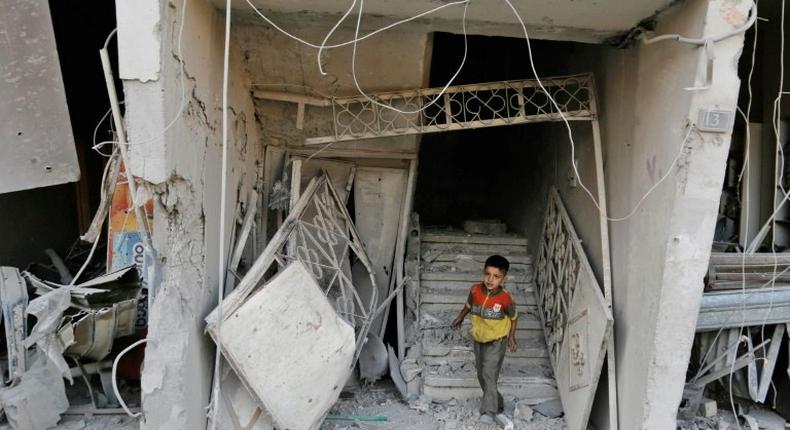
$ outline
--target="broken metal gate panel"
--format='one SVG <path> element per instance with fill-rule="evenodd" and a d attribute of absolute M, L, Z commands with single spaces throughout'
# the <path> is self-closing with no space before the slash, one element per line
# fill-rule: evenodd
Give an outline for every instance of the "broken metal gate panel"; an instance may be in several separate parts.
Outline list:
<path fill-rule="evenodd" d="M 0 0 L 0 35 L 0 95 L 0 119 L 0 152 L 3 156 L 0 160 L 0 193 L 16 191 L 77 181 L 80 175 L 63 82 L 48 3 L 34 0 Z"/>
<path fill-rule="evenodd" d="M 354 186 L 354 205 L 356 216 L 356 225 L 375 270 L 375 278 L 379 297 L 386 297 L 392 269 L 399 223 L 407 177 L 405 170 L 401 169 L 370 167 L 362 167 L 357 170 Z M 372 329 L 375 333 L 379 333 L 383 316 L 379 316 L 372 324 Z"/>
<path fill-rule="evenodd" d="M 613 325 L 613 318 L 565 208 L 556 189 L 551 189 L 538 253 L 536 286 L 539 313 L 562 401 L 569 430 L 581 430 L 586 428 Z"/>

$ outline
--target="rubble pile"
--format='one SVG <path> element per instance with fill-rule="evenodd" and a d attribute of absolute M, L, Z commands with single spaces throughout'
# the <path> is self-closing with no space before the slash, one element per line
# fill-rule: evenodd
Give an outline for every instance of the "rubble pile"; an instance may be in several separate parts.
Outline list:
<path fill-rule="evenodd" d="M 447 429 L 470 430 L 495 430 L 501 428 L 496 425 L 485 424 L 479 421 L 478 403 L 476 399 L 462 400 L 452 399 L 445 402 L 436 402 L 424 395 L 409 402 L 402 401 L 393 387 L 381 383 L 375 386 L 366 386 L 349 393 L 344 393 L 330 412 L 329 418 L 321 425 L 321 430 L 337 430 L 366 428 L 416 430 L 434 430 Z M 512 417 L 516 430 L 567 430 L 563 417 L 551 418 L 531 409 L 529 414 L 525 413 L 525 408 L 529 408 L 524 402 L 511 396 L 505 396 L 505 414 Z M 371 418 L 386 419 L 386 421 L 372 421 Z"/>
<path fill-rule="evenodd" d="M 2 309 L 5 338 L 1 365 L 4 371 L 4 384 L 0 389 L 0 405 L 8 428 L 29 430 L 47 429 L 58 425 L 63 415 L 125 414 L 118 406 L 125 406 L 117 396 L 118 388 L 111 359 L 117 355 L 118 350 L 143 336 L 138 330 L 138 306 L 142 293 L 142 284 L 134 265 L 78 284 L 72 281 L 67 285 L 41 278 L 30 271 L 21 271 L 12 267 L 0 267 L 0 305 Z M 139 379 L 139 363 L 143 359 L 139 356 L 121 364 L 123 376 Z M 74 428 L 87 428 L 84 421 L 68 420 Z M 120 385 L 127 396 L 138 398 L 140 394 L 128 396 L 128 387 Z M 101 389 L 95 388 L 97 378 Z"/>

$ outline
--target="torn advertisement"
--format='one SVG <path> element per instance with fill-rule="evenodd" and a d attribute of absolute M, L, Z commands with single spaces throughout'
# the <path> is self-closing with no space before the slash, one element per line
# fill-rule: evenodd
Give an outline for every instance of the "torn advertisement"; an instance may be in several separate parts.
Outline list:
<path fill-rule="evenodd" d="M 138 315 L 136 324 L 139 329 L 147 326 L 149 307 L 155 296 L 155 291 L 148 288 L 157 285 L 156 279 L 158 270 L 154 256 L 146 254 L 144 239 L 144 226 L 139 223 L 133 212 L 132 201 L 129 191 L 125 166 L 121 162 L 120 171 L 112 197 L 112 201 L 109 212 L 107 256 L 107 266 L 109 271 L 115 271 L 132 265 L 136 267 L 142 282 L 143 292 L 144 297 L 138 302 Z M 138 191 L 137 200 L 141 203 L 143 211 L 146 215 L 146 220 L 148 231 L 152 231 L 154 222 L 153 200 L 147 197 L 141 198 Z M 137 190 L 142 191 L 142 187 Z"/>

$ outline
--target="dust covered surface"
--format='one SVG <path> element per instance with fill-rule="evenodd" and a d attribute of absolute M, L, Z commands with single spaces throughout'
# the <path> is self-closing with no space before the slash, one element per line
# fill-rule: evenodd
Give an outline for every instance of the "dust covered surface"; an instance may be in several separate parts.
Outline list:
<path fill-rule="evenodd" d="M 65 415 L 57 425 L 50 430 L 138 430 L 140 426 L 139 420 L 125 415 L 80 416 L 73 416 Z M 6 423 L 0 425 L 0 430 L 14 430 L 11 426 Z"/>
<path fill-rule="evenodd" d="M 500 428 L 495 425 L 489 425 L 479 422 L 479 400 L 458 401 L 454 399 L 444 403 L 435 403 L 424 397 L 410 402 L 402 401 L 390 383 L 380 383 L 374 386 L 362 387 L 351 393 L 344 393 L 330 412 L 330 416 L 386 417 L 388 421 L 358 421 L 326 419 L 320 430 L 372 429 L 431 430 L 450 429 L 467 430 L 495 430 Z M 521 430 L 567 430 L 563 417 L 552 419 L 544 417 L 536 412 L 530 422 L 514 420 L 515 428 Z M 505 397 L 505 413 L 512 418 L 517 398 Z"/>

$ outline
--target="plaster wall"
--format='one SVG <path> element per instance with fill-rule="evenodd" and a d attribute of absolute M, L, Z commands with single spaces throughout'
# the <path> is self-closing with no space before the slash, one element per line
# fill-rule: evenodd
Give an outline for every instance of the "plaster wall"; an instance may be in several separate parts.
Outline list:
<path fill-rule="evenodd" d="M 712 88 L 702 91 L 688 91 L 683 88 L 705 83 L 706 60 L 703 49 L 667 42 L 623 50 L 603 49 L 597 73 L 602 102 L 601 115 L 609 216 L 620 217 L 630 212 L 646 192 L 671 168 L 673 173 L 644 201 L 633 217 L 621 222 L 610 222 L 620 429 L 674 428 L 676 414 L 680 401 L 703 288 L 703 278 L 709 257 L 731 133 L 716 134 L 692 131 L 684 144 L 688 124 L 696 124 L 700 108 L 735 109 L 739 85 L 737 67 L 744 36 L 739 35 L 716 43 Z M 678 4 L 658 17 L 657 34 L 676 33 L 690 36 L 722 34 L 743 24 L 751 2 L 730 0 L 696 1 Z M 682 146 L 682 152 L 675 168 L 671 165 Z"/>
<path fill-rule="evenodd" d="M 242 18 L 236 34 L 245 59 L 245 64 L 254 89 L 312 95 L 320 97 L 359 95 L 352 77 L 352 46 L 325 50 L 322 56 L 322 63 L 326 76 L 319 73 L 316 49 L 304 45 L 263 24 L 257 17 Z M 430 35 L 426 32 L 404 32 L 392 31 L 360 42 L 357 47 L 356 72 L 359 84 L 366 93 L 420 88 L 425 86 L 430 65 Z M 302 142 L 306 136 L 333 135 L 332 108 L 306 107 L 304 130 L 296 129 L 297 104 L 257 99 L 255 105 L 264 145 L 287 146 L 296 150 L 302 149 L 310 153 L 325 145 L 305 147 Z M 353 151 L 365 157 L 375 158 L 382 153 L 416 154 L 419 138 L 415 136 L 404 136 L 336 143 L 321 151 L 322 157 L 346 156 Z M 298 32 L 300 38 L 319 45 L 331 26 L 303 15 Z M 353 31 L 341 28 L 328 40 L 329 45 L 353 39 Z"/>
<path fill-rule="evenodd" d="M 158 281 L 154 283 L 156 298 L 150 310 L 149 329 L 142 383 L 144 421 L 141 428 L 204 428 L 212 378 L 214 344 L 203 332 L 205 315 L 216 306 L 220 204 L 227 208 L 226 242 L 238 207 L 243 206 L 258 178 L 257 164 L 262 158 L 254 109 L 241 53 L 233 42 L 230 61 L 228 174 L 226 202 L 221 202 L 221 111 L 224 17 L 206 0 L 147 0 L 148 4 L 130 7 L 131 0 L 118 0 L 118 16 L 120 45 L 130 39 L 157 40 L 158 49 L 148 52 L 144 62 L 133 62 L 141 53 L 135 50 L 120 50 L 121 64 L 136 65 L 123 71 L 127 126 L 132 157 L 131 168 L 155 203 L 154 245 L 157 251 Z M 183 35 L 178 37 L 182 13 L 184 17 Z"/>

